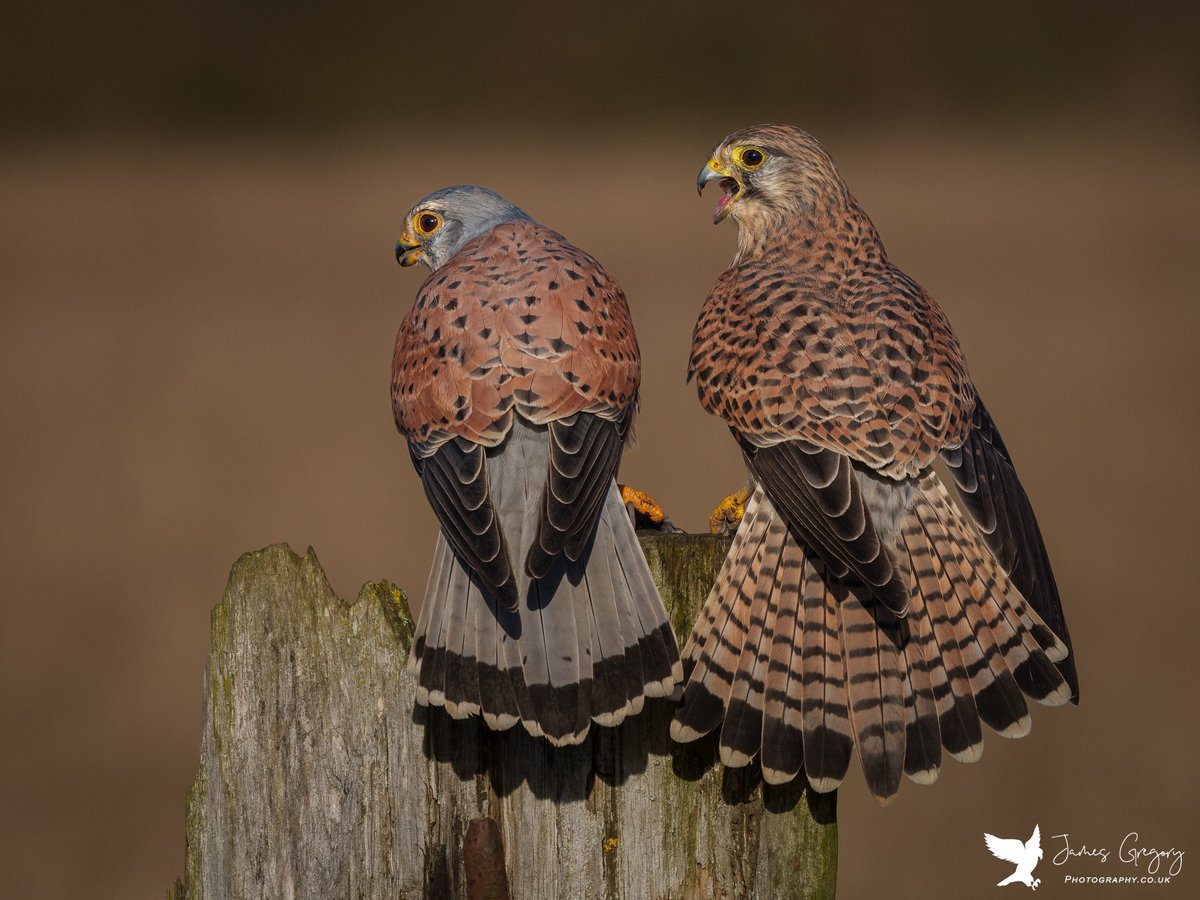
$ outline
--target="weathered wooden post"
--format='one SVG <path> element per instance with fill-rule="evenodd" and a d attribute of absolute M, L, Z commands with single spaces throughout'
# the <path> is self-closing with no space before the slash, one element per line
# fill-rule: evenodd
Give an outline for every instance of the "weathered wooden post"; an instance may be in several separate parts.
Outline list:
<path fill-rule="evenodd" d="M 386 582 L 366 584 L 351 605 L 334 595 L 312 550 L 302 558 L 284 544 L 245 555 L 234 565 L 224 599 L 212 612 L 212 649 L 206 676 L 200 770 L 187 798 L 185 873 L 171 893 L 176 900 L 227 898 L 582 898 L 833 897 L 836 872 L 835 798 L 807 793 L 802 783 L 776 788 L 764 785 L 753 768 L 724 772 L 716 762 L 713 739 L 680 748 L 667 737 L 671 703 L 649 700 L 644 712 L 616 729 L 595 728 L 582 746 L 557 750 L 517 728 L 496 735 L 474 720 L 455 722 L 439 711 L 414 710 L 414 680 L 405 668 L 413 627 L 404 593 Z M 641 543 L 682 643 L 726 553 L 729 540 L 715 536 L 645 534 Z"/>

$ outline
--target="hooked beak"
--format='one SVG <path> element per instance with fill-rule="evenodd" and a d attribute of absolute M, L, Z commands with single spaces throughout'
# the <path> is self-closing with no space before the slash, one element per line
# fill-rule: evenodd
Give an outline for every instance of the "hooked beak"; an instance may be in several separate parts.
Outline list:
<path fill-rule="evenodd" d="M 422 249 L 417 241 L 409 235 L 406 230 L 402 235 L 396 246 L 396 258 L 399 264 L 403 267 L 411 266 L 417 262 Z"/>
<path fill-rule="evenodd" d="M 732 206 L 744 190 L 744 186 L 741 182 L 727 166 L 718 159 L 712 158 L 700 171 L 697 178 L 697 185 L 698 193 L 702 193 L 707 183 L 714 179 L 720 179 L 719 184 L 723 191 L 723 196 L 719 201 L 713 215 L 713 223 L 718 224 L 727 216 Z"/>

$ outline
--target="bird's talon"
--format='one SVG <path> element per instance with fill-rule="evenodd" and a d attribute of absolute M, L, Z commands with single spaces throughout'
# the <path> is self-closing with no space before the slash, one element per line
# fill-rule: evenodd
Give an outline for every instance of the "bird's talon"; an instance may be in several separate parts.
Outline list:
<path fill-rule="evenodd" d="M 750 486 L 746 485 L 725 497 L 715 509 L 710 516 L 709 522 L 710 532 L 716 534 L 730 534 L 736 531 L 745 513 L 745 507 L 751 494 Z"/>
<path fill-rule="evenodd" d="M 666 516 L 662 507 L 654 498 L 642 491 L 628 485 L 618 484 L 621 498 L 635 528 L 647 528 L 665 531 L 679 531 Z"/>

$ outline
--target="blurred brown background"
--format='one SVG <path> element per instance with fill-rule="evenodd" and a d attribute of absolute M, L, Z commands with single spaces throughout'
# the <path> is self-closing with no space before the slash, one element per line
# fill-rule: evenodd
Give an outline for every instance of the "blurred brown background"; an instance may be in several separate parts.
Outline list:
<path fill-rule="evenodd" d="M 18 0 L 0 13 L 0 376 L 3 611 L 0 647 L 0 897 L 159 897 L 183 864 L 183 796 L 196 771 L 209 613 L 238 554 L 279 540 L 316 548 L 336 590 L 348 597 L 368 578 L 390 577 L 421 598 L 435 528 L 389 413 L 391 339 L 422 277 L 392 259 L 404 209 L 444 183 L 477 182 L 494 187 L 598 256 L 628 290 L 645 358 L 639 446 L 627 455 L 622 477 L 655 493 L 678 523 L 699 531 L 712 505 L 744 476 L 724 427 L 702 413 L 683 377 L 693 321 L 707 290 L 733 253 L 732 226 L 709 226 L 712 198 L 696 199 L 692 180 L 711 146 L 728 131 L 766 119 L 799 123 L 822 137 L 900 264 L 945 305 L 1038 509 L 1079 650 L 1083 706 L 1035 712 L 1035 733 L 1014 744 L 992 737 L 978 766 L 948 764 L 935 787 L 906 786 L 892 807 L 877 808 L 854 771 L 840 797 L 842 897 L 984 897 L 1011 870 L 983 850 L 982 832 L 1025 837 L 1040 822 L 1047 858 L 1037 871 L 1049 896 L 1195 896 L 1200 858 L 1197 800 L 1197 440 L 1200 212 L 1200 18 L 1184 4 L 1043 3 L 808 6 L 730 3 L 563 5 L 231 2 L 179 5 Z M 1064 887 L 1063 874 L 1126 874 L 1118 862 L 1050 864 L 1062 840 L 1114 849 L 1130 830 L 1146 845 L 1186 849 L 1183 871 L 1168 887 Z"/>

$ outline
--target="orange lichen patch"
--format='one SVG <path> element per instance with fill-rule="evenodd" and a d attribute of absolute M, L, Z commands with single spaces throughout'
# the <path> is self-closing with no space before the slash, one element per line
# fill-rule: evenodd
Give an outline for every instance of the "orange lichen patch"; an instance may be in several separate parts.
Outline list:
<path fill-rule="evenodd" d="M 623 503 L 632 505 L 636 513 L 651 524 L 658 525 L 663 523 L 665 515 L 662 507 L 653 497 L 631 486 L 618 484 Z"/>
<path fill-rule="evenodd" d="M 607 837 L 602 843 L 602 847 L 605 853 L 611 853 L 615 851 L 618 845 L 618 841 L 616 837 Z"/>
<path fill-rule="evenodd" d="M 724 498 L 711 514 L 709 521 L 710 532 L 717 534 L 729 534 L 737 529 L 745 513 L 745 508 L 751 493 L 749 486 L 745 486 Z"/>

